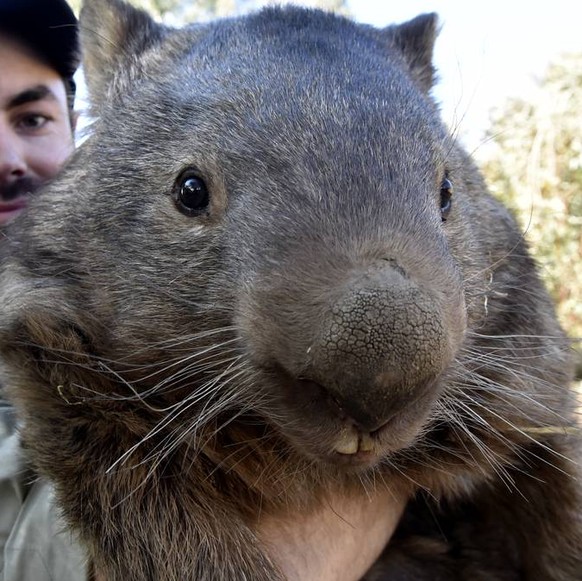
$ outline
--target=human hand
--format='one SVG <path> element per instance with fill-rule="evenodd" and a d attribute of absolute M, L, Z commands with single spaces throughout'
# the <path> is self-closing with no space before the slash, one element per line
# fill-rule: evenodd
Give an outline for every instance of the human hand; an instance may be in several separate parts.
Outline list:
<path fill-rule="evenodd" d="M 406 504 L 405 496 L 383 490 L 356 497 L 334 497 L 324 506 L 309 514 L 294 514 L 275 517 L 267 516 L 260 521 L 258 535 L 270 557 L 289 581 L 356 581 L 362 578 L 386 546 L 397 525 Z"/>

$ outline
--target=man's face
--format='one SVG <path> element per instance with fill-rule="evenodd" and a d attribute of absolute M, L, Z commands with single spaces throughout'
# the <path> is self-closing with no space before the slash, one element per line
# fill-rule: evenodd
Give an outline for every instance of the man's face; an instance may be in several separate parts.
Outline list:
<path fill-rule="evenodd" d="M 9 222 L 24 209 L 30 194 L 55 175 L 74 147 L 70 113 L 64 83 L 58 73 L 38 59 L 24 47 L 0 34 L 0 228 Z"/>

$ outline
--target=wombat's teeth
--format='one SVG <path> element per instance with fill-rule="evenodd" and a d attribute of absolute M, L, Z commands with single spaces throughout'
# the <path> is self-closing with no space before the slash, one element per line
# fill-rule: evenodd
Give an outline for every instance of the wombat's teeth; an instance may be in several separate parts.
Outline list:
<path fill-rule="evenodd" d="M 354 428 L 349 428 L 344 430 L 338 438 L 334 445 L 334 451 L 341 454 L 348 455 L 353 455 L 359 452 L 371 452 L 374 448 L 374 442 L 371 436 L 367 433 L 360 433 Z"/>
<path fill-rule="evenodd" d="M 367 433 L 362 433 L 360 436 L 359 451 L 364 452 L 371 452 L 374 448 L 374 443 L 372 437 Z"/>
<path fill-rule="evenodd" d="M 359 448 L 359 439 L 358 434 L 356 430 L 352 428 L 342 432 L 342 433 L 334 445 L 333 448 L 335 452 L 346 455 L 352 455 L 357 453 Z"/>

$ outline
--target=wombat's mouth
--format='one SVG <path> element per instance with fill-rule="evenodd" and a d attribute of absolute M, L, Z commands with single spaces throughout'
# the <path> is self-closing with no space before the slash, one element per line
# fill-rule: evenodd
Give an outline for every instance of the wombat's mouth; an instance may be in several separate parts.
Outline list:
<path fill-rule="evenodd" d="M 339 431 L 335 437 L 331 437 L 329 443 L 332 461 L 348 465 L 364 465 L 375 464 L 379 459 L 379 448 L 377 440 L 378 433 L 382 428 L 371 432 L 357 426 L 339 401 L 326 391 L 324 386 L 316 382 L 303 378 L 298 378 L 294 382 L 299 388 L 314 391 L 318 390 L 326 401 L 328 409 L 337 416 Z"/>
<path fill-rule="evenodd" d="M 279 368 L 274 374 L 283 394 L 282 408 L 286 411 L 282 415 L 287 421 L 277 422 L 280 430 L 298 452 L 318 461 L 360 470 L 372 467 L 399 451 L 413 444 L 422 429 L 438 391 L 437 380 L 431 381 L 396 402 L 390 416 L 368 422 L 366 416 L 348 402 L 341 401 L 320 383 L 304 377 L 294 378 Z"/>

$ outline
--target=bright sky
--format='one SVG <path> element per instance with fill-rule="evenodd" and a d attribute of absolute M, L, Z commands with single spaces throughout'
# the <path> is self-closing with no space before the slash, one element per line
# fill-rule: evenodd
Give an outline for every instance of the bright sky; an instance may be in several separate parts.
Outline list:
<path fill-rule="evenodd" d="M 356 20 L 380 26 L 407 20 L 423 12 L 437 12 L 441 19 L 442 28 L 436 45 L 435 63 L 439 71 L 440 82 L 433 94 L 441 104 L 444 120 L 455 127 L 460 123 L 461 134 L 470 149 L 479 147 L 483 130 L 487 127 L 489 110 L 511 96 L 525 96 L 535 88 L 535 79 L 542 77 L 548 63 L 559 54 L 566 52 L 582 52 L 582 3 L 578 0 L 539 0 L 535 1 L 513 0 L 489 0 L 485 2 L 462 0 L 347 0 L 351 13 Z"/>

